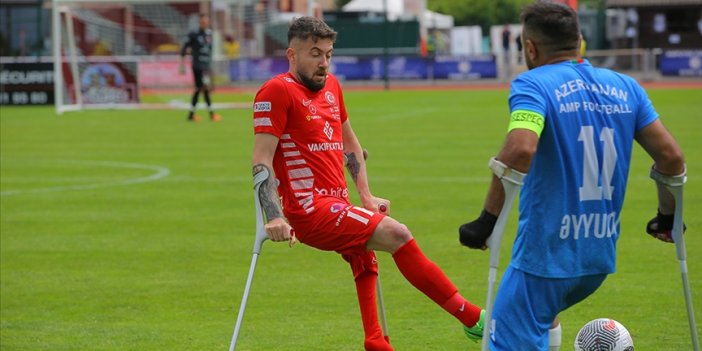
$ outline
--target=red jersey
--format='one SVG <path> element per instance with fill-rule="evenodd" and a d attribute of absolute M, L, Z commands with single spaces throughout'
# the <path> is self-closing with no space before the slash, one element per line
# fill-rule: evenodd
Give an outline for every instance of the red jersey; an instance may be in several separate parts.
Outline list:
<path fill-rule="evenodd" d="M 347 115 L 340 86 L 337 80 L 332 74 L 328 74 L 325 87 L 317 92 L 312 91 L 297 81 L 291 73 L 285 73 L 273 77 L 262 86 L 256 95 L 254 102 L 254 132 L 272 134 L 280 139 L 273 160 L 273 169 L 279 182 L 278 191 L 282 199 L 284 212 L 299 215 L 310 214 L 315 208 L 315 199 L 320 196 L 334 196 L 348 203 L 348 190 L 344 172 L 342 125 L 347 119 Z"/>

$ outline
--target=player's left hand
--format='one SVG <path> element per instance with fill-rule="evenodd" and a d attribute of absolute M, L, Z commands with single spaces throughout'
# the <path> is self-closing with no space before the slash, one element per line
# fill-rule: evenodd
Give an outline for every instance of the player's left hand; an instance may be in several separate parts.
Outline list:
<path fill-rule="evenodd" d="M 374 212 L 386 215 L 390 215 L 390 201 L 386 199 L 381 198 L 372 196 L 371 199 L 364 202 L 364 208 Z"/>
<path fill-rule="evenodd" d="M 672 235 L 672 231 L 674 220 L 674 214 L 663 215 L 659 210 L 656 216 L 648 222 L 646 228 L 646 232 L 653 237 L 665 242 L 672 243 L 674 242 Z M 683 234 L 686 230 L 686 226 L 683 222 Z"/>
<path fill-rule="evenodd" d="M 491 234 L 498 217 L 491 214 L 485 210 L 483 210 L 478 218 L 471 222 L 463 224 L 459 228 L 459 240 L 461 244 L 470 248 L 484 250 L 487 248 L 486 241 Z"/>

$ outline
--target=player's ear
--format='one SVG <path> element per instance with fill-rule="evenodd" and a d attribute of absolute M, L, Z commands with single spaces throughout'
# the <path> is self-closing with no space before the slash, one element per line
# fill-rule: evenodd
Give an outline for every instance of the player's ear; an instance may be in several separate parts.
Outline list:
<path fill-rule="evenodd" d="M 292 47 L 288 47 L 286 50 L 286 56 L 288 60 L 290 63 L 294 62 L 296 57 L 296 53 L 294 49 Z"/>
<path fill-rule="evenodd" d="M 527 38 L 524 42 L 524 47 L 525 53 L 532 62 L 534 62 L 537 58 L 539 54 L 537 45 L 531 40 Z"/>

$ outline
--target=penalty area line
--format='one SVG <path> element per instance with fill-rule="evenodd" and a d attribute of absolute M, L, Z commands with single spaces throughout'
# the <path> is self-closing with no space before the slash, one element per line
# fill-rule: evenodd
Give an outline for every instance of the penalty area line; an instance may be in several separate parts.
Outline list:
<path fill-rule="evenodd" d="M 134 163 L 111 161 L 72 160 L 55 160 L 61 163 L 69 163 L 89 165 L 101 167 L 116 168 L 138 169 L 155 171 L 148 176 L 133 178 L 129 178 L 117 181 L 97 183 L 78 184 L 76 185 L 39 188 L 23 190 L 12 190 L 0 191 L 0 196 L 7 196 L 25 194 L 35 194 L 56 192 L 82 190 L 119 186 L 130 185 L 155 181 L 162 179 L 170 175 L 170 169 L 162 166 Z"/>

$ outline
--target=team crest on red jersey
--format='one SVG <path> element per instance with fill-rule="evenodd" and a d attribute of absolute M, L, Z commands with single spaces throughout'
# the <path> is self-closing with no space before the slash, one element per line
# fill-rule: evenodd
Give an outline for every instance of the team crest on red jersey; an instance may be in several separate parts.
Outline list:
<path fill-rule="evenodd" d="M 326 91 L 325 94 L 325 98 L 330 105 L 335 105 L 336 103 L 334 94 L 330 91 Z"/>

